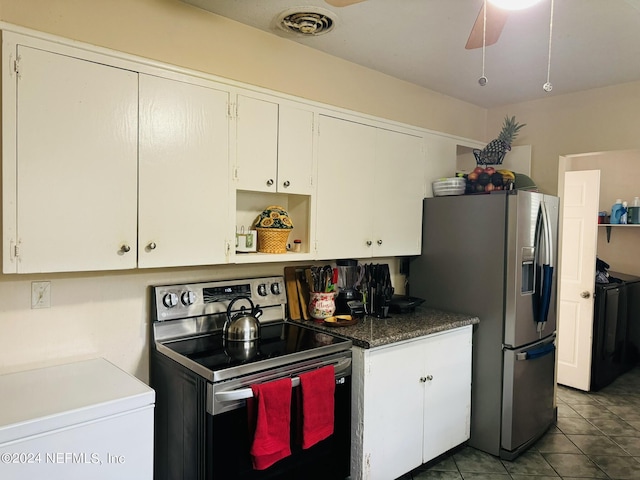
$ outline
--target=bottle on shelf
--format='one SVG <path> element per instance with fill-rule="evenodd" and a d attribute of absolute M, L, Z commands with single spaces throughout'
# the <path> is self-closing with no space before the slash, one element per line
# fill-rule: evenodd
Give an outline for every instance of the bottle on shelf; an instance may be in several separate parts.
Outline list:
<path fill-rule="evenodd" d="M 622 212 L 620 219 L 620 224 L 627 224 L 628 215 L 627 214 L 628 210 L 627 205 L 628 205 L 626 201 L 625 200 L 622 204 L 623 207 Z"/>
<path fill-rule="evenodd" d="M 627 218 L 627 222 L 630 224 L 640 224 L 640 197 L 634 197 L 633 205 L 628 207 Z"/>
<path fill-rule="evenodd" d="M 623 206 L 622 201 L 621 199 L 617 199 L 615 203 L 612 207 L 611 212 L 610 223 L 613 224 L 619 224 L 621 223 L 621 219 L 623 212 Z"/>

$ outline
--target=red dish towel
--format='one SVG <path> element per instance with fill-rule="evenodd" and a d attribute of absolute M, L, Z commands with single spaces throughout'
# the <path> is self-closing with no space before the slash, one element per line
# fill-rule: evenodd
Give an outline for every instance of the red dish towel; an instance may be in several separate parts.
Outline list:
<path fill-rule="evenodd" d="M 292 386 L 290 377 L 262 384 L 252 385 L 253 398 L 248 400 L 249 424 L 255 423 L 255 430 L 252 445 L 250 451 L 253 461 L 253 467 L 257 470 L 263 470 L 291 454 L 290 442 L 291 408 L 291 402 Z"/>
<path fill-rule="evenodd" d="M 334 433 L 334 416 L 335 368 L 331 365 L 300 375 L 300 381 L 302 401 L 302 448 L 307 449 Z"/>

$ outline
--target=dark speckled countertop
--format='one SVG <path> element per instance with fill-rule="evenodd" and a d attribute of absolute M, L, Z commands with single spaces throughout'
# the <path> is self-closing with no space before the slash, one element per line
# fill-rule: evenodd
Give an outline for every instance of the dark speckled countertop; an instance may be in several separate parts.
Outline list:
<path fill-rule="evenodd" d="M 447 312 L 423 307 L 417 307 L 414 312 L 399 314 L 392 314 L 387 318 L 383 319 L 369 316 L 359 319 L 357 324 L 339 327 L 330 327 L 323 324 L 307 320 L 288 320 L 293 323 L 298 323 L 317 330 L 348 338 L 356 346 L 364 348 L 372 348 L 423 336 L 460 327 L 479 323 L 479 318 L 471 315 Z"/>

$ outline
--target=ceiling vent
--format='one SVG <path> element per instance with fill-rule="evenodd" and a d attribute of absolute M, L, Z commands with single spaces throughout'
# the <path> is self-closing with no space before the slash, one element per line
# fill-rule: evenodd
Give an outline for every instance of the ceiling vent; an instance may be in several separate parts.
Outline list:
<path fill-rule="evenodd" d="M 292 9 L 282 12 L 279 16 L 276 23 L 282 30 L 302 36 L 317 36 L 327 33 L 333 29 L 335 25 L 335 21 L 332 12 L 319 8 L 315 9 L 303 6 L 304 10 L 299 9 Z"/>

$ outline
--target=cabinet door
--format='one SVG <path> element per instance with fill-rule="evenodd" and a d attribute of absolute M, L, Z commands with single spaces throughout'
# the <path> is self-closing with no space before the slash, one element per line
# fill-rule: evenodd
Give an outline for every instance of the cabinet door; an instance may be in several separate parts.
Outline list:
<path fill-rule="evenodd" d="M 137 142 L 137 73 L 18 45 L 19 71 L 16 89 L 16 158 L 4 158 L 3 162 L 15 163 L 14 178 L 3 178 L 3 186 L 16 201 L 4 205 L 5 221 L 15 225 L 16 237 L 8 240 L 19 244 L 19 255 L 14 264 L 4 262 L 4 271 L 27 272 L 79 271 L 133 268 L 136 264 Z"/>
<path fill-rule="evenodd" d="M 365 438 L 363 448 L 365 456 L 365 473 L 369 469 L 369 475 L 363 477 L 372 480 L 387 480 L 397 478 L 422 464 L 423 426 L 425 411 L 423 407 L 424 397 L 424 383 L 420 381 L 423 375 L 424 341 L 414 341 L 403 345 L 373 350 L 370 352 L 369 367 L 366 371 L 364 413 Z"/>
<path fill-rule="evenodd" d="M 375 192 L 373 183 L 375 166 L 376 128 L 358 123 L 320 115 L 319 124 L 317 214 L 316 236 L 317 242 L 317 254 L 319 258 L 357 258 L 370 257 L 372 253 L 372 217 L 371 212 L 374 196 L 381 192 Z"/>
<path fill-rule="evenodd" d="M 138 262 L 140 267 L 181 266 L 224 263 L 226 259 L 229 191 L 228 156 L 228 118 L 227 113 L 228 93 L 211 88 L 140 74 L 139 212 L 139 227 Z"/>
<path fill-rule="evenodd" d="M 471 378 L 472 326 L 468 326 L 428 337 L 424 341 L 425 388 L 424 444 L 423 463 L 428 461 L 468 440 L 470 432 Z"/>
<path fill-rule="evenodd" d="M 314 136 L 313 128 L 314 116 L 312 111 L 299 107 L 280 104 L 279 109 L 277 192 L 304 195 L 313 195 L 315 185 L 314 178 L 314 162 L 313 156 L 314 144 L 313 140 Z"/>
<path fill-rule="evenodd" d="M 424 182 L 423 140 L 419 137 L 403 133 L 378 129 L 376 143 L 375 195 L 373 213 L 373 255 L 379 256 L 419 255 L 421 251 L 422 223 L 422 207 L 425 189 Z"/>
<path fill-rule="evenodd" d="M 236 146 L 236 166 L 235 177 L 237 181 L 237 189 L 267 192 L 275 192 L 277 187 L 278 126 L 278 103 L 242 95 L 238 95 L 237 99 Z"/>

